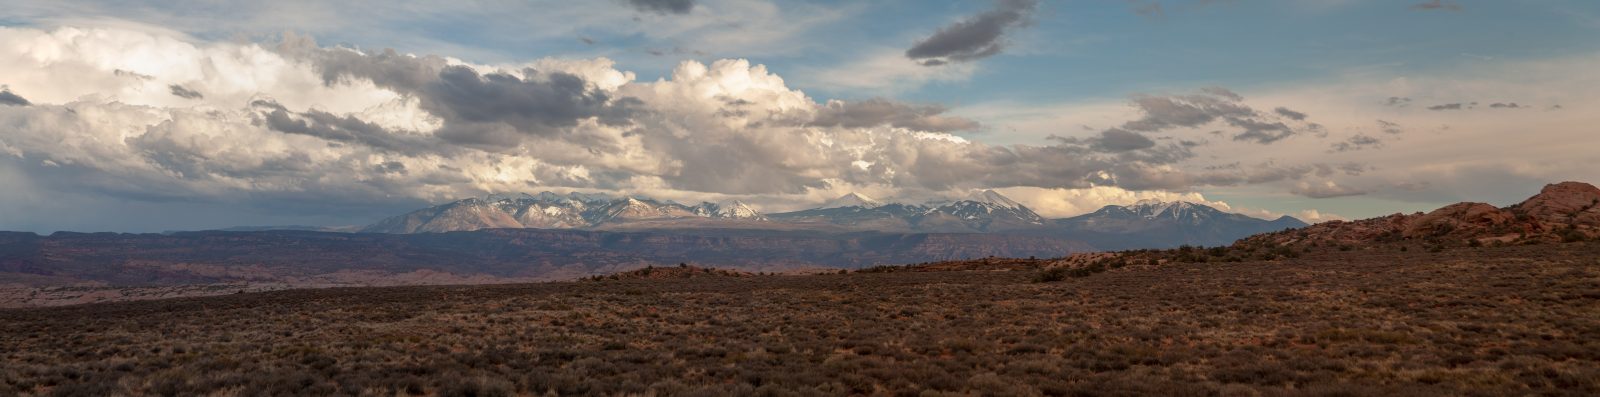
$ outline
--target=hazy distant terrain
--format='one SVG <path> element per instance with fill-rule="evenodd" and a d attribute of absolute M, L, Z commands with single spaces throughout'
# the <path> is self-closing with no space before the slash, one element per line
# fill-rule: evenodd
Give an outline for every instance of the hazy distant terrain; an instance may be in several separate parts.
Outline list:
<path fill-rule="evenodd" d="M 169 234 L 59 233 L 44 237 L 30 233 L 0 233 L 0 290 L 7 306 L 87 302 L 124 299 L 123 287 L 137 287 L 222 284 L 252 290 L 261 288 L 437 284 L 477 284 L 573 279 L 640 268 L 685 263 L 767 272 L 867 266 L 981 257 L 1054 257 L 1093 249 L 1087 245 L 1062 238 L 981 234 L 832 233 L 793 231 L 706 230 L 662 232 L 624 232 L 524 229 L 497 229 L 466 232 L 410 234 L 359 234 L 298 231 L 232 232 L 189 232 Z M 79 287 L 40 294 L 40 287 Z M 12 300 L 18 294 L 32 298 Z"/>

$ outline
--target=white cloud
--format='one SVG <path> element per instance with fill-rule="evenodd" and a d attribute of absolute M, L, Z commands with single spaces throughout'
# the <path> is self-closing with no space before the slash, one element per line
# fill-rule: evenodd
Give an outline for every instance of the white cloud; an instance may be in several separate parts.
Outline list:
<path fill-rule="evenodd" d="M 1162 119 L 1162 127 L 1135 131 L 1156 145 L 1108 153 L 1094 140 L 1105 130 L 1149 117 L 1149 102 L 1136 109 L 1126 100 L 1057 105 L 989 104 L 954 110 L 954 114 L 978 118 L 996 134 L 964 137 L 869 121 L 849 126 L 815 123 L 821 104 L 763 66 L 738 59 L 680 63 L 667 78 L 643 82 L 608 59 L 547 59 L 492 65 L 397 54 L 390 57 L 310 46 L 311 55 L 248 42 L 209 42 L 158 29 L 0 28 L 0 82 L 33 105 L 0 107 L 0 162 L 8 162 L 12 186 L 142 200 L 281 201 L 398 202 L 439 201 L 504 191 L 575 190 L 655 194 L 685 201 L 738 198 L 772 209 L 791 209 L 857 191 L 880 198 L 938 198 L 975 188 L 998 187 L 1049 216 L 1066 216 L 1143 198 L 1210 202 L 1190 190 L 1207 186 L 1258 185 L 1318 198 L 1361 193 L 1425 201 L 1527 181 L 1594 180 L 1597 159 L 1588 147 L 1600 91 L 1572 88 L 1600 86 L 1595 55 L 1537 62 L 1502 62 L 1423 76 L 1351 77 L 1347 80 L 1247 91 L 1235 105 L 1258 110 L 1282 106 L 1308 115 L 1320 130 L 1295 124 L 1296 132 L 1268 145 L 1235 139 L 1238 121 L 1205 117 Z M 473 96 L 441 96 L 438 91 L 444 64 L 465 66 L 464 83 L 507 87 L 474 87 L 538 106 L 451 108 Z M 1535 108 L 1439 112 L 1383 105 L 1388 96 L 1412 97 L 1415 102 L 1518 102 Z M 1382 138 L 1383 147 L 1342 153 L 1328 149 L 1358 133 Z M 287 121 L 305 123 L 299 130 L 271 123 L 260 99 L 281 104 Z M 351 63 L 396 68 L 338 69 L 329 85 L 329 53 Z M 556 73 L 571 74 L 583 87 L 562 86 Z M 1398 134 L 1381 130 L 1379 119 L 1401 126 Z M 174 84 L 201 95 L 174 96 Z M 483 140 L 461 142 L 461 128 Z M 895 81 L 891 73 L 866 80 Z M 1305 212 L 1309 220 L 1332 216 Z"/>
<path fill-rule="evenodd" d="M 1134 191 L 1112 186 L 1096 186 L 1091 188 L 1071 189 L 1054 189 L 1031 187 L 1016 187 L 997 189 L 1003 194 L 1027 206 L 1043 216 L 1055 218 L 1075 216 L 1095 211 L 1107 205 L 1129 205 L 1143 200 L 1174 201 L 1184 201 L 1209 205 L 1224 210 L 1232 209 L 1226 203 L 1208 200 L 1200 193 L 1192 192 L 1183 193 L 1155 190 Z"/>
<path fill-rule="evenodd" d="M 870 91 L 875 92 L 908 90 L 935 82 L 957 82 L 969 80 L 978 67 L 972 63 L 961 63 L 930 67 L 922 65 L 905 57 L 902 49 L 882 48 L 877 50 L 866 51 L 862 57 L 854 62 L 837 65 L 833 67 L 807 70 L 802 72 L 808 85 L 839 90 Z"/>

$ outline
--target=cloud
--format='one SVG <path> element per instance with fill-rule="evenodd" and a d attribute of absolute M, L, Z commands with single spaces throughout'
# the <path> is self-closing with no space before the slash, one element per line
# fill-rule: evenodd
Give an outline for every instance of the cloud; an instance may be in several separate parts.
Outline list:
<path fill-rule="evenodd" d="M 809 124 L 820 126 L 840 126 L 850 128 L 870 127 L 884 125 L 923 131 L 942 132 L 965 131 L 976 130 L 982 126 L 977 122 L 963 117 L 942 115 L 949 109 L 936 105 L 909 105 L 880 98 L 876 98 L 857 102 L 829 101 Z"/>
<path fill-rule="evenodd" d="M 1122 128 L 1130 130 L 1152 132 L 1181 127 L 1195 127 L 1207 124 L 1225 117 L 1249 117 L 1255 115 L 1254 110 L 1240 103 L 1232 96 L 1207 93 L 1200 95 L 1185 95 L 1163 96 L 1141 95 L 1134 97 L 1133 104 L 1144 113 L 1144 117 L 1123 124 Z"/>
<path fill-rule="evenodd" d="M 1118 152 L 1123 152 L 1150 148 L 1156 145 L 1154 141 L 1140 134 L 1119 129 L 1111 129 L 1102 132 L 1101 136 L 1092 146 L 1101 151 Z"/>
<path fill-rule="evenodd" d="M 221 41 L 111 29 L 0 28 L 0 73 L 31 105 L 0 107 L 0 166 L 6 189 L 35 188 L 44 196 L 91 197 L 111 209 L 118 203 L 197 203 L 259 214 L 348 212 L 338 219 L 493 192 L 602 191 L 688 200 L 736 198 L 761 205 L 802 207 L 849 189 L 892 198 L 930 197 L 977 188 L 1052 190 L 1107 188 L 1179 192 L 1239 186 L 1242 191 L 1329 197 L 1371 191 L 1368 197 L 1395 197 L 1396 182 L 1440 176 L 1430 195 L 1474 183 L 1464 170 L 1501 169 L 1524 180 L 1580 179 L 1594 167 L 1584 145 L 1536 145 L 1529 142 L 1585 142 L 1589 121 L 1582 112 L 1417 112 L 1387 107 L 1380 99 L 1395 94 L 1420 98 L 1514 98 L 1588 109 L 1596 100 L 1590 90 L 1559 89 L 1594 86 L 1593 57 L 1481 72 L 1490 78 L 1431 76 L 1405 81 L 1406 87 L 1455 87 L 1398 89 L 1390 82 L 1345 82 L 1239 93 L 1215 86 L 1180 95 L 1147 94 L 1074 106 L 1018 102 L 954 109 L 883 98 L 852 101 L 816 100 L 764 66 L 739 59 L 680 63 L 663 77 L 640 80 L 608 59 L 541 59 L 490 66 L 439 56 L 321 46 L 294 35 L 273 43 Z M 903 66 L 936 73 L 972 66 L 920 67 L 891 48 L 884 52 Z M 1447 134 L 1414 133 L 1385 139 L 1404 128 L 1421 132 L 1446 122 L 1458 125 Z M 1020 124 L 997 110 L 1049 115 Z M 1529 131 L 1540 139 L 1505 141 L 1503 131 Z M 1010 131 L 1014 128 L 1038 131 L 957 136 L 952 131 Z M 172 95 L 173 84 L 205 95 L 191 99 Z M 19 211 L 43 223 L 53 214 Z M 1520 81 L 1494 80 L 1494 76 L 1533 76 Z M 0 210 L 17 211 L 17 205 L 0 200 Z M 1046 139 L 1049 133 L 1081 135 Z"/>
<path fill-rule="evenodd" d="M 842 90 L 863 91 L 878 94 L 887 91 L 901 91 L 922 86 L 928 83 L 966 81 L 975 73 L 975 65 L 968 63 L 952 64 L 937 68 L 927 67 L 913 60 L 906 58 L 899 50 L 891 48 L 881 48 L 867 52 L 856 60 L 824 68 L 806 70 L 803 74 L 804 80 L 812 86 Z"/>
<path fill-rule="evenodd" d="M 694 0 L 627 0 L 628 4 L 635 9 L 642 12 L 648 12 L 660 14 L 687 14 L 694 6 Z"/>
<path fill-rule="evenodd" d="M 1317 183 L 1301 181 L 1291 191 L 1291 193 L 1311 198 L 1315 198 L 1319 199 L 1352 196 L 1367 194 L 1367 190 L 1352 188 L 1340 185 L 1332 181 L 1324 181 Z"/>
<path fill-rule="evenodd" d="M 28 100 L 14 93 L 7 87 L 0 86 L 0 105 L 11 106 L 27 106 L 31 104 Z"/>
<path fill-rule="evenodd" d="M 1380 139 L 1370 136 L 1362 134 L 1357 134 L 1344 141 L 1335 143 L 1331 145 L 1331 150 L 1337 152 L 1356 151 L 1371 148 L 1382 148 L 1382 142 Z"/>
<path fill-rule="evenodd" d="M 1379 127 L 1380 131 L 1387 134 L 1396 135 L 1403 133 L 1404 131 L 1398 123 L 1380 119 L 1375 121 Z"/>
<path fill-rule="evenodd" d="M 1244 97 L 1232 91 L 1221 87 L 1208 87 L 1193 95 L 1140 95 L 1133 98 L 1134 106 L 1143 113 L 1143 117 L 1122 124 L 1121 128 L 1132 131 L 1156 132 L 1179 128 L 1194 128 L 1212 124 L 1219 121 L 1238 130 L 1233 136 L 1233 140 L 1266 144 L 1270 144 L 1295 135 L 1302 130 L 1314 131 L 1320 129 L 1319 125 L 1305 122 L 1308 118 L 1307 114 L 1279 107 L 1272 112 L 1261 112 L 1243 103 Z M 1298 129 L 1286 122 L 1302 123 Z"/>
<path fill-rule="evenodd" d="M 1233 136 L 1233 140 L 1254 142 L 1260 144 L 1270 144 L 1289 137 L 1296 133 L 1291 127 L 1281 122 L 1264 122 L 1249 118 L 1230 117 L 1226 119 L 1230 125 L 1243 129 L 1243 131 Z"/>
<path fill-rule="evenodd" d="M 282 106 L 269 100 L 257 100 L 251 105 L 262 111 L 258 116 L 268 129 L 285 133 L 309 135 L 333 142 L 357 144 L 386 152 L 413 154 L 421 154 L 447 151 L 448 147 L 426 137 L 396 133 L 376 124 L 364 121 L 354 116 L 340 116 L 312 109 L 302 113 L 292 113 Z"/>
<path fill-rule="evenodd" d="M 1425 2 L 1416 4 L 1411 7 L 1413 10 L 1432 11 L 1460 11 L 1464 8 L 1453 1 L 1445 0 L 1431 0 Z"/>
<path fill-rule="evenodd" d="M 1184 201 L 1204 204 L 1225 210 L 1232 209 L 1226 203 L 1210 200 L 1200 193 L 1194 192 L 1176 192 L 1160 190 L 1150 190 L 1136 191 L 1110 186 L 1096 186 L 1094 187 L 1070 189 L 1021 187 L 997 189 L 1003 194 L 1023 204 L 1043 216 L 1057 218 L 1074 216 L 1092 212 L 1109 205 L 1129 205 L 1143 200 L 1174 201 Z"/>
<path fill-rule="evenodd" d="M 1457 110 L 1461 110 L 1467 107 L 1469 105 L 1462 103 L 1449 103 L 1447 104 L 1443 104 L 1430 106 L 1426 109 L 1434 111 Z"/>
<path fill-rule="evenodd" d="M 1384 101 L 1384 105 L 1391 107 L 1404 107 L 1408 105 L 1412 102 L 1411 98 L 1405 97 L 1401 97 L 1391 96 Z"/>
<path fill-rule="evenodd" d="M 1514 102 L 1508 103 L 1500 103 L 1493 103 L 1488 107 L 1499 109 L 1518 109 L 1526 107 L 1522 106 Z"/>
<path fill-rule="evenodd" d="M 937 66 L 949 63 L 970 61 L 988 57 L 1000 53 L 1005 46 L 1004 34 L 1009 30 L 1026 25 L 1037 6 L 1037 0 L 997 0 L 993 9 L 942 28 L 930 36 L 916 43 L 904 53 L 906 57 L 919 62 L 926 66 Z"/>
<path fill-rule="evenodd" d="M 169 86 L 169 89 L 172 95 L 187 99 L 203 99 L 204 95 L 199 92 L 186 88 L 181 85 L 174 84 Z"/>
<path fill-rule="evenodd" d="M 1284 117 L 1297 121 L 1302 121 L 1307 119 L 1308 115 L 1304 113 L 1296 111 L 1283 107 L 1278 107 L 1274 109 L 1275 113 Z"/>
<path fill-rule="evenodd" d="M 580 76 L 560 71 L 541 72 L 533 68 L 482 73 L 473 67 L 449 64 L 442 57 L 401 55 L 390 49 L 371 55 L 340 48 L 324 49 L 307 42 L 285 42 L 280 51 L 309 61 L 320 70 L 326 83 L 331 84 L 356 79 L 370 80 L 375 85 L 417 98 L 420 108 L 443 120 L 445 126 L 435 134 L 447 141 L 487 148 L 503 148 L 516 145 L 523 136 L 559 134 L 585 120 L 593 119 L 604 125 L 617 126 L 626 125 L 640 103 L 637 99 L 624 97 L 616 98 Z"/>

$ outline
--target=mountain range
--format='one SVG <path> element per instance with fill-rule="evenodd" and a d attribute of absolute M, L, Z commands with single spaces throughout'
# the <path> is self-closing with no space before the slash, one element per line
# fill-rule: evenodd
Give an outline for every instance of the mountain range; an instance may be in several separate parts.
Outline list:
<path fill-rule="evenodd" d="M 1245 236 L 1308 226 L 1305 222 L 1287 215 L 1270 221 L 1223 211 L 1205 205 L 1187 202 L 1142 201 L 1128 206 L 1107 206 L 1088 214 L 1055 220 L 1052 227 L 1034 230 L 1035 234 L 1040 234 L 1082 241 L 1102 250 L 1119 250 L 1149 248 L 1169 248 L 1183 245 L 1206 246 L 1228 245 Z"/>
<path fill-rule="evenodd" d="M 48 304 L 140 298 L 123 295 L 127 286 L 221 285 L 225 289 L 295 288 L 325 286 L 425 284 L 473 284 L 566 279 L 681 263 L 749 271 L 819 270 L 964 259 L 991 261 L 995 257 L 1059 257 L 1092 251 L 1184 245 L 1232 245 L 1236 247 L 1352 247 L 1424 243 L 1431 247 L 1503 244 L 1543 244 L 1600 238 L 1600 189 L 1586 183 L 1566 182 L 1547 186 L 1537 195 L 1506 208 L 1472 202 L 1452 204 L 1434 211 L 1308 225 L 1288 216 L 1270 221 L 1224 212 L 1201 204 L 1151 201 L 1105 208 L 1073 218 L 1046 219 L 1003 197 L 982 192 L 967 200 L 931 205 L 884 203 L 851 194 L 821 208 L 765 216 L 737 203 L 689 206 L 643 198 L 542 194 L 467 199 L 389 219 L 372 226 L 403 228 L 410 233 L 361 233 L 291 230 L 210 231 L 145 234 L 59 232 L 44 237 L 33 233 L 0 232 L 0 296 L 40 296 Z M 688 220 L 753 225 L 827 224 L 837 229 L 724 227 L 701 222 L 686 228 L 651 230 L 603 230 L 608 226 Z M 968 228 L 981 231 L 960 233 L 847 231 L 851 227 L 889 225 L 913 228 Z M 449 232 L 449 227 L 480 227 L 485 225 L 508 226 Z M 532 228 L 534 221 L 575 228 Z M 1247 238 L 1229 236 L 1261 230 Z"/>
<path fill-rule="evenodd" d="M 500 195 L 464 199 L 386 219 L 360 230 L 373 233 L 424 233 L 506 228 L 573 229 L 605 230 L 728 229 L 804 230 L 830 232 L 957 233 L 997 233 L 1045 236 L 1085 241 L 1100 249 L 1155 248 L 1184 244 L 1221 245 L 1252 234 L 1306 225 L 1290 216 L 1270 221 L 1225 212 L 1200 204 L 1184 202 L 1142 202 L 1129 206 L 1108 206 L 1093 213 L 1065 219 L 1049 219 L 995 191 L 986 189 L 959 200 L 919 204 L 882 202 L 857 193 L 849 193 L 811 209 L 765 215 L 738 201 L 689 205 L 643 197 L 625 197 L 572 193 L 564 195 L 548 192 L 538 194 Z"/>

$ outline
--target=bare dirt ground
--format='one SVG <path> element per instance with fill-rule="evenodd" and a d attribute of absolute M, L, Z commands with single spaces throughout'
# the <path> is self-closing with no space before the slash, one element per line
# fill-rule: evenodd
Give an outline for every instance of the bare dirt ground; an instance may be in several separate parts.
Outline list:
<path fill-rule="evenodd" d="M 1275 261 L 1130 265 L 1054 282 L 1038 282 L 1039 269 L 1004 265 L 1003 271 L 976 270 L 601 281 L 513 285 L 319 289 L 0 311 L 0 395 L 569 395 L 1185 395 L 1208 396 L 1305 395 L 1598 395 L 1600 385 L 1600 242 L 1507 247 L 1401 251 L 1393 246 L 1308 252 Z"/>

